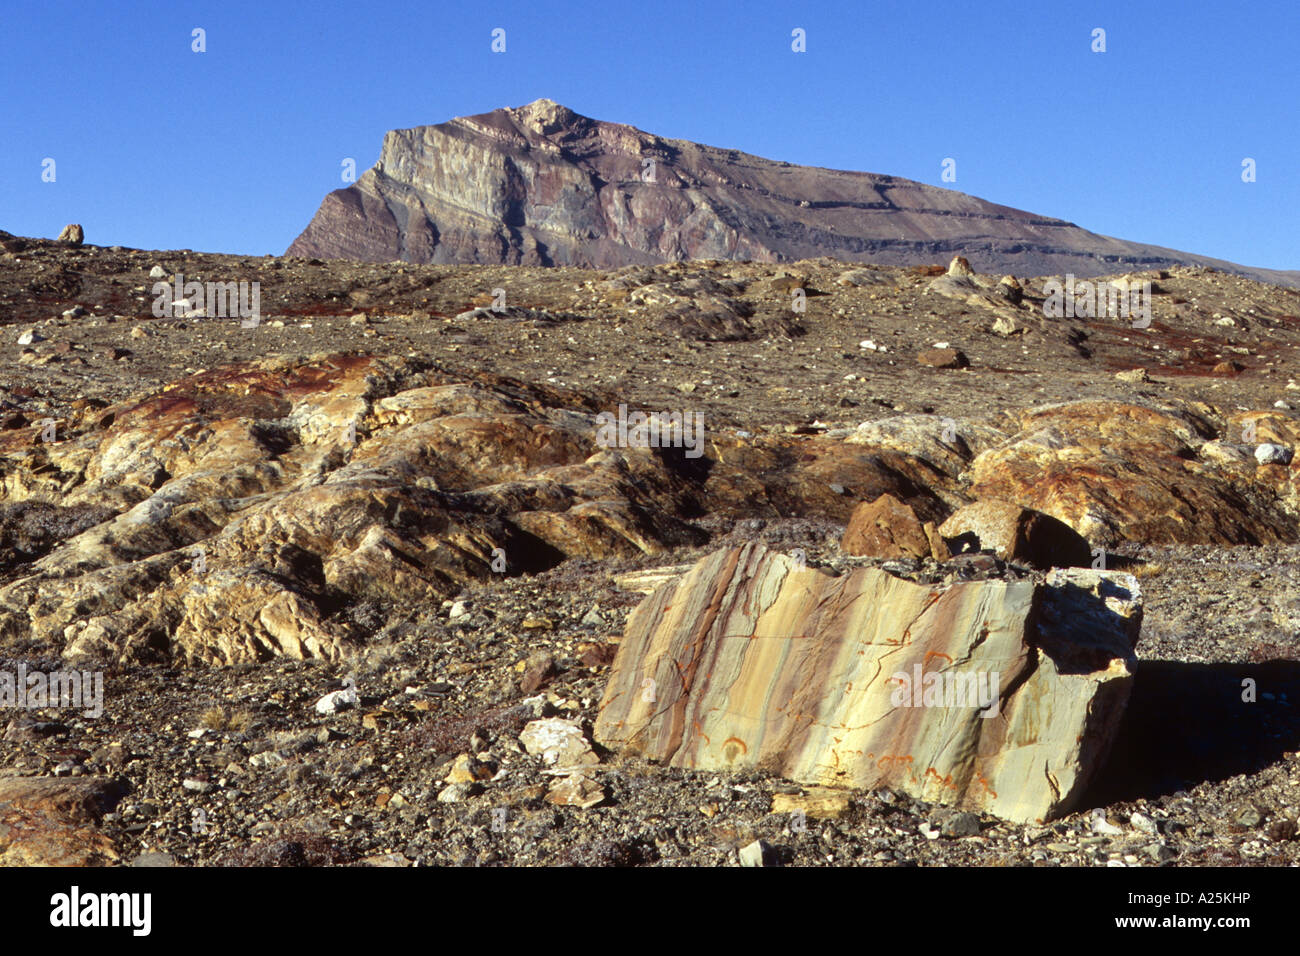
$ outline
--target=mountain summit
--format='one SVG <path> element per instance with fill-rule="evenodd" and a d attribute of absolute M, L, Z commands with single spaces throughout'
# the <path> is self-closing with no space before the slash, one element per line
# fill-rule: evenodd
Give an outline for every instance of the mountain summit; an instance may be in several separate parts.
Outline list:
<path fill-rule="evenodd" d="M 385 134 L 380 160 L 351 186 L 328 194 L 311 222 L 286 252 L 292 256 L 423 263 L 474 263 L 616 267 L 684 259 L 739 259 L 774 262 L 822 256 L 892 265 L 930 263 L 963 254 L 979 271 L 1040 275 L 1070 273 L 1083 276 L 1176 265 L 1207 265 L 1273 282 L 1298 285 L 1300 274 L 1260 269 L 1094 234 L 1065 221 L 991 203 L 959 192 L 886 175 L 807 167 L 651 134 L 627 125 L 594 120 L 546 98 L 525 105 Z"/>

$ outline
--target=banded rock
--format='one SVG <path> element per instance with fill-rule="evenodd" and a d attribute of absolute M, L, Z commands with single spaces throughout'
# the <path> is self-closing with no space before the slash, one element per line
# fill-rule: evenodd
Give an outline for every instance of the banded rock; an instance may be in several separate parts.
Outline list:
<path fill-rule="evenodd" d="M 1031 580 L 960 582 L 943 589 L 919 585 L 874 569 L 856 569 L 837 579 L 753 543 L 707 556 L 682 578 L 662 585 L 633 611 L 612 668 L 593 733 L 598 742 L 677 767 L 705 770 L 763 770 L 816 786 L 899 789 L 935 803 L 988 812 L 1017 822 L 1048 820 L 1070 811 L 1108 751 L 1131 690 L 1135 641 L 1141 618 L 1140 591 L 1131 575 L 1075 570 L 1044 585 Z"/>

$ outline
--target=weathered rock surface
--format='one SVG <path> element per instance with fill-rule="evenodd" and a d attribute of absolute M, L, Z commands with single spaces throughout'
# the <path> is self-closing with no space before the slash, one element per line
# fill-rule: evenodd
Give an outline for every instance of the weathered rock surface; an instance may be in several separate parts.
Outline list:
<path fill-rule="evenodd" d="M 939 560 L 945 560 L 949 555 L 942 539 L 931 522 L 922 523 L 911 508 L 890 495 L 883 495 L 871 503 L 864 502 L 854 510 L 841 541 L 841 550 L 848 555 L 888 558 L 932 556 Z"/>
<path fill-rule="evenodd" d="M 625 125 L 590 119 L 548 99 L 526 105 L 386 134 L 378 163 L 349 187 L 329 193 L 307 228 L 287 249 L 290 256 L 426 263 L 489 263 L 615 267 L 693 258 L 783 261 L 819 256 L 904 266 L 959 252 L 981 271 L 1088 276 L 1115 271 L 1118 263 L 1143 268 L 1178 263 L 1212 265 L 1262 277 L 1276 274 L 1087 232 L 1071 223 L 997 205 L 956 192 L 890 176 L 805 167 L 650 134 Z"/>
<path fill-rule="evenodd" d="M 110 778 L 0 777 L 0 866 L 98 866 L 116 863 L 119 857 L 114 841 L 96 827 L 103 814 L 114 807 L 125 791 L 125 786 Z"/>
<path fill-rule="evenodd" d="M 1129 694 L 1141 604 L 1136 581 L 1127 574 L 1074 570 L 1040 585 L 1030 580 L 962 582 L 941 590 L 908 582 L 876 569 L 857 569 L 837 579 L 754 544 L 706 557 L 683 578 L 660 587 L 631 614 L 595 725 L 595 738 L 605 746 L 626 748 L 671 766 L 700 769 L 762 769 L 813 785 L 898 788 L 935 803 L 982 810 L 1016 821 L 1047 820 L 1068 811 L 1107 752 Z"/>
<path fill-rule="evenodd" d="M 1020 430 L 1009 442 L 978 454 L 969 470 L 971 496 L 1005 500 L 1049 514 L 1071 526 L 1094 545 L 1108 546 L 1123 541 L 1252 544 L 1296 539 L 1295 483 L 1289 469 L 1278 469 L 1278 476 L 1256 476 L 1252 465 L 1197 460 L 1196 449 L 1215 436 L 1209 424 L 1191 409 L 1165 410 L 1121 402 L 1081 401 L 1044 406 L 1010 414 Z"/>
<path fill-rule="evenodd" d="M 69 224 L 64 227 L 57 238 L 61 242 L 66 242 L 76 246 L 81 245 L 84 241 L 84 231 L 81 225 L 77 224 Z"/>
<path fill-rule="evenodd" d="M 1253 454 L 1196 454 L 1224 430 L 1296 447 L 1298 427 L 1281 413 L 1257 411 L 1214 426 L 1208 409 L 1163 410 L 1114 402 L 1076 402 L 1009 413 L 1011 429 L 923 414 L 895 416 L 830 434 L 708 432 L 694 460 L 681 448 L 601 447 L 595 417 L 616 402 L 552 386 L 530 385 L 486 373 L 452 372 L 422 360 L 347 353 L 239 364 L 186 376 L 159 390 L 117 403 L 83 402 L 44 440 L 40 421 L 0 431 L 0 539 L 16 545 L 0 554 L 0 639 L 28 642 L 77 658 L 231 663 L 276 657 L 340 659 L 373 636 L 375 613 L 449 598 L 471 581 L 554 568 L 566 559 L 633 558 L 707 540 L 691 515 L 816 517 L 846 523 L 856 503 L 891 497 L 909 528 L 881 522 L 898 552 L 943 557 L 935 527 L 973 499 L 994 498 L 1051 515 L 1102 548 L 1119 541 L 1217 543 L 1295 540 L 1300 498 L 1291 466 L 1256 463 Z"/>
<path fill-rule="evenodd" d="M 0 635 L 32 638 L 62 649 L 65 655 L 143 659 L 163 655 L 222 664 L 275 656 L 336 658 L 366 633 L 338 612 L 361 602 L 389 604 L 447 597 L 466 581 L 486 577 L 498 556 L 512 573 L 553 566 L 566 556 L 638 555 L 701 539 L 699 532 L 669 515 L 679 506 L 654 497 L 680 482 L 651 448 L 601 449 L 595 444 L 594 409 L 572 394 L 498 382 L 496 387 L 449 381 L 424 363 L 326 355 L 303 362 L 278 361 L 199 374 L 155 394 L 101 410 L 69 427 L 62 442 L 32 444 L 23 434 L 0 433 L 9 462 L 0 490 L 9 501 L 55 498 L 62 509 L 106 508 L 115 516 L 69 539 L 1 588 Z"/>

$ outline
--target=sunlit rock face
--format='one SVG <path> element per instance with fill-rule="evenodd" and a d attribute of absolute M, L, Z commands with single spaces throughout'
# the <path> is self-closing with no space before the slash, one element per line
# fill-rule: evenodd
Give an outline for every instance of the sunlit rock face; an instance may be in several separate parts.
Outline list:
<path fill-rule="evenodd" d="M 787 555 L 750 545 L 714 554 L 650 594 L 629 619 L 595 727 L 597 741 L 678 767 L 715 770 L 759 768 L 808 784 L 899 789 L 931 802 L 982 810 L 1016 821 L 1046 820 L 1068 812 L 1107 753 L 1131 691 L 1134 650 L 1141 617 L 1140 591 L 1130 575 L 1075 569 L 1053 571 L 1046 580 L 970 581 L 937 588 L 915 584 L 877 569 L 856 569 L 838 578 L 800 565 Z"/>
<path fill-rule="evenodd" d="M 656 135 L 626 125 L 590 119 L 545 98 L 525 105 L 385 134 L 379 161 L 349 186 L 328 194 L 308 226 L 286 251 L 291 256 L 383 261 L 620 267 L 684 259 L 735 259 L 771 262 L 823 257 L 905 266 L 963 255 L 977 271 L 1025 275 L 1072 274 L 1081 277 L 1176 264 L 1231 265 L 1206 258 L 1094 234 L 1068 222 L 991 203 L 959 192 L 886 175 L 801 166 Z M 1268 271 L 1230 267 L 1262 278 Z"/>

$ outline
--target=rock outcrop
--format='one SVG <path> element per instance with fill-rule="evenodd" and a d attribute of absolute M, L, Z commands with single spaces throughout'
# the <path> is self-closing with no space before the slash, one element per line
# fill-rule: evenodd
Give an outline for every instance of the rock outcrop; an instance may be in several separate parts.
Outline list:
<path fill-rule="evenodd" d="M 1108 751 L 1129 695 L 1142 604 L 1136 581 L 1130 575 L 1077 569 L 1053 571 L 1044 585 L 1031 580 L 960 582 L 943 589 L 916 584 L 875 569 L 856 569 L 838 579 L 755 544 L 715 553 L 646 598 L 629 619 L 594 728 L 598 742 L 677 767 L 711 770 L 757 768 L 812 785 L 900 789 L 931 802 L 989 812 L 1014 821 L 1044 821 L 1069 812 Z"/>
<path fill-rule="evenodd" d="M 477 263 L 616 267 L 685 259 L 741 259 L 774 262 L 821 256 L 905 266 L 961 254 L 978 271 L 1038 275 L 1071 273 L 1080 277 L 1178 264 L 1210 265 L 1277 282 L 1292 282 L 1295 277 L 1094 234 L 1067 222 L 991 203 L 954 191 L 891 176 L 805 167 L 659 136 L 624 125 L 590 119 L 545 98 L 529 104 L 386 134 L 379 161 L 353 184 L 330 193 L 286 254 L 294 256 L 422 263 Z"/>
<path fill-rule="evenodd" d="M 550 570 L 567 560 L 634 559 L 707 543 L 703 513 L 730 521 L 773 516 L 849 523 L 855 506 L 868 502 L 844 547 L 880 556 L 945 557 L 938 526 L 973 500 L 994 499 L 1053 516 L 1098 548 L 1124 541 L 1222 544 L 1296 540 L 1299 460 L 1258 462 L 1252 444 L 1231 441 L 1236 435 L 1291 449 L 1300 444 L 1295 424 L 1279 412 L 1257 410 L 1226 419 L 1208 407 L 1159 408 L 1112 402 L 1081 402 L 1011 411 L 1006 428 L 924 414 L 894 416 L 821 435 L 708 427 L 689 448 L 609 441 L 598 416 L 618 408 L 618 398 L 439 366 L 420 358 L 334 353 L 229 365 L 193 374 L 115 404 L 80 400 L 59 418 L 23 417 L 0 431 L 0 639 L 78 659 L 236 663 L 276 657 L 341 659 L 400 622 L 478 580 Z M 1016 558 L 1014 523 L 973 527 L 982 544 Z M 1056 528 L 1080 557 L 1062 560 L 1055 550 L 1023 552 L 1031 564 L 1082 563 L 1078 540 Z"/>

